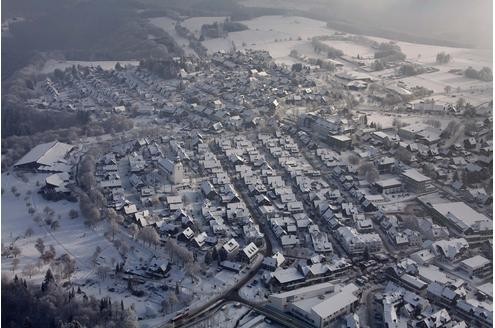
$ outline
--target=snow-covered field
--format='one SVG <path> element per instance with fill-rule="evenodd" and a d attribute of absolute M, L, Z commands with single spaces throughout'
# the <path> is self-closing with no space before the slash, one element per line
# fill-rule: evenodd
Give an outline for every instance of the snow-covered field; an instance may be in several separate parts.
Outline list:
<path fill-rule="evenodd" d="M 103 222 L 93 229 L 88 228 L 84 223 L 84 218 L 80 217 L 71 220 L 68 214 L 71 209 L 79 210 L 78 204 L 66 201 L 51 202 L 43 199 L 37 192 L 40 187 L 36 184 L 43 185 L 47 174 L 40 174 L 24 173 L 25 179 L 20 178 L 13 172 L 2 173 L 2 205 L 1 209 L 2 221 L 2 244 L 6 246 L 12 245 L 19 248 L 21 252 L 17 257 L 20 261 L 17 269 L 13 272 L 13 258 L 2 257 L 2 274 L 12 275 L 16 274 L 36 284 L 41 283 L 45 273 L 51 265 L 42 263 L 39 252 L 34 246 L 38 238 L 42 239 L 47 250 L 52 244 L 56 252 L 56 258 L 66 253 L 75 260 L 76 268 L 70 280 L 74 284 L 81 287 L 84 292 L 98 298 L 109 296 L 117 300 L 123 300 L 126 306 L 134 305 L 139 316 L 146 312 L 146 305 L 151 304 L 154 309 L 159 309 L 160 305 L 130 295 L 125 282 L 111 278 L 111 273 L 107 278 L 103 279 L 97 275 L 99 265 L 111 268 L 112 273 L 116 263 L 123 260 L 113 243 L 104 235 L 108 230 L 107 222 Z M 140 258 L 146 259 L 152 254 L 139 244 L 124 236 L 119 234 L 120 239 L 135 249 L 128 254 L 128 263 L 137 263 Z M 54 212 L 53 218 L 59 221 L 60 225 L 58 229 L 52 230 L 44 224 L 36 223 L 33 219 L 38 213 L 43 219 L 45 206 L 51 208 Z M 23 271 L 28 265 L 34 265 L 35 269 L 31 279 Z M 102 250 L 95 265 L 92 259 L 97 246 Z M 28 213 L 27 202 L 37 211 L 32 214 Z M 25 236 L 26 231 L 32 228 L 32 236 Z M 19 196 L 14 195 L 12 191 L 13 185 Z M 113 291 L 108 290 L 113 287 Z"/>
<path fill-rule="evenodd" d="M 78 65 L 92 67 L 100 66 L 106 70 L 114 68 L 117 63 L 119 63 L 123 66 L 128 65 L 137 65 L 140 63 L 137 61 L 73 61 L 59 60 L 49 59 L 45 64 L 41 71 L 42 74 L 47 74 L 52 73 L 55 69 L 59 69 L 63 70 L 74 65 L 76 66 Z"/>
<path fill-rule="evenodd" d="M 311 57 L 321 57 L 314 52 L 309 39 L 316 36 L 332 35 L 335 31 L 327 28 L 325 22 L 296 16 L 264 16 L 241 22 L 250 28 L 249 30 L 231 33 L 225 38 L 209 39 L 204 41 L 203 45 L 212 53 L 223 50 L 242 49 L 267 50 L 278 63 L 292 64 L 298 61 L 288 56 L 291 50 L 296 50 L 299 54 Z M 437 68 L 438 72 L 400 79 L 410 87 L 421 86 L 442 94 L 446 86 L 450 86 L 455 92 L 458 88 L 462 91 L 457 93 L 457 97 L 463 97 L 468 101 L 476 105 L 490 100 L 492 95 L 492 84 L 470 79 L 447 72 L 452 69 L 465 69 L 470 66 L 479 69 L 484 66 L 492 67 L 492 54 L 491 50 L 446 47 L 405 42 L 399 41 L 397 43 L 406 55 L 408 60 Z M 349 56 L 373 57 L 374 50 L 350 41 L 324 41 L 329 45 L 341 50 Z M 187 19 L 186 21 L 191 31 L 197 31 L 201 23 L 215 21 L 219 17 L 213 17 L 209 20 L 204 17 Z M 452 59 L 448 64 L 439 65 L 435 63 L 436 56 L 440 51 L 451 55 Z M 390 40 L 374 37 L 368 37 L 379 42 L 389 42 Z M 379 76 L 384 74 L 382 70 L 371 75 Z"/>
<path fill-rule="evenodd" d="M 203 43 L 210 53 L 222 50 L 231 50 L 234 44 L 237 49 L 268 50 L 272 56 L 279 62 L 294 63 L 294 60 L 288 56 L 292 49 L 296 49 L 301 52 L 302 49 L 312 53 L 312 48 L 308 40 L 314 36 L 327 35 L 331 35 L 334 31 L 327 28 L 325 22 L 297 16 L 261 16 L 254 19 L 240 22 L 248 26 L 249 30 L 229 33 L 226 38 L 212 39 L 205 40 Z"/>
<path fill-rule="evenodd" d="M 188 46 L 189 42 L 188 40 L 178 35 L 175 29 L 175 25 L 176 21 L 174 19 L 167 17 L 157 17 L 150 19 L 150 23 L 162 29 L 166 32 L 173 37 L 177 44 L 183 48 L 187 55 L 195 55 L 195 51 Z"/>
<path fill-rule="evenodd" d="M 199 38 L 201 30 L 202 25 L 207 24 L 211 24 L 217 22 L 221 22 L 225 21 L 226 16 L 221 16 L 217 17 L 194 17 L 187 19 L 182 22 L 182 26 L 186 27 L 188 30 L 195 34 L 196 37 Z"/>
<path fill-rule="evenodd" d="M 7 245 L 12 243 L 21 249 L 19 268 L 23 268 L 26 264 L 38 262 L 40 253 L 34 248 L 35 241 L 39 238 L 43 239 L 47 248 L 52 244 L 55 248 L 58 256 L 67 253 L 76 260 L 77 268 L 72 280 L 83 283 L 85 279 L 94 277 L 94 268 L 91 257 L 97 246 L 102 250 L 100 262 L 110 265 L 112 261 L 121 261 L 120 255 L 111 242 L 103 236 L 104 231 L 92 230 L 85 226 L 82 218 L 70 219 L 68 214 L 71 209 L 78 209 L 78 203 L 72 203 L 67 201 L 47 202 L 36 192 L 40 189 L 35 184 L 44 182 L 45 174 L 25 174 L 28 182 L 24 182 L 13 173 L 8 175 L 4 173 L 2 177 L 2 188 L 4 192 L 2 196 L 2 244 Z M 33 216 L 37 214 L 42 214 L 46 205 L 55 211 L 54 219 L 57 219 L 60 214 L 60 228 L 54 231 L 39 225 L 33 221 Z M 4 272 L 10 270 L 12 261 L 2 258 L 2 268 Z M 42 267 L 39 274 L 34 276 L 35 281 L 43 276 L 48 267 Z M 34 215 L 29 214 L 26 203 L 30 203 L 36 211 Z M 27 228 L 34 230 L 32 236 L 24 237 Z M 20 196 L 16 197 L 10 189 L 15 186 Z"/>
<path fill-rule="evenodd" d="M 374 122 L 381 125 L 385 129 L 393 127 L 393 121 L 397 118 L 400 122 L 408 124 L 423 123 L 429 119 L 437 120 L 441 123 L 441 128 L 445 128 L 451 120 L 458 120 L 451 116 L 427 115 L 400 114 L 394 113 L 385 113 L 377 111 L 367 112 L 366 111 L 368 122 Z"/>
<path fill-rule="evenodd" d="M 372 48 L 361 45 L 351 41 L 335 40 L 328 40 L 322 42 L 330 46 L 343 51 L 345 55 L 355 57 L 359 56 L 369 58 L 374 56 L 374 51 Z"/>

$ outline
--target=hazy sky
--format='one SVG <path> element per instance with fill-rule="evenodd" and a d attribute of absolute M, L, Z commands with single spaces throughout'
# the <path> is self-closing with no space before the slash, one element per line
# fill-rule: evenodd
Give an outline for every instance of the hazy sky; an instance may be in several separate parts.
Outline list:
<path fill-rule="evenodd" d="M 327 18 L 337 20 L 342 20 L 351 24 L 355 22 L 357 26 L 363 28 L 370 27 L 381 28 L 385 30 L 393 30 L 426 38 L 439 39 L 481 48 L 492 48 L 492 42 L 493 0 L 302 0 L 241 0 L 241 2 L 262 7 L 270 7 L 302 10 L 317 14 L 323 19 Z"/>

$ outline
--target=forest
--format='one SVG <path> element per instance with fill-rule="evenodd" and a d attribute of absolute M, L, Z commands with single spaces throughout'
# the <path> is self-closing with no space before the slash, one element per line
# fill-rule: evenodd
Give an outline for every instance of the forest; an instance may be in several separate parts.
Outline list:
<path fill-rule="evenodd" d="M 88 296 L 79 288 L 65 288 L 57 284 L 54 274 L 49 268 L 41 285 L 37 286 L 15 276 L 12 280 L 2 277 L 2 317 L 1 322 L 3 327 L 18 328 L 16 327 L 29 328 L 39 327 L 62 328 L 105 327 L 113 327 L 132 328 L 138 326 L 135 314 L 132 308 L 126 308 L 122 301 L 112 300 L 108 298 L 97 299 L 92 296 Z"/>

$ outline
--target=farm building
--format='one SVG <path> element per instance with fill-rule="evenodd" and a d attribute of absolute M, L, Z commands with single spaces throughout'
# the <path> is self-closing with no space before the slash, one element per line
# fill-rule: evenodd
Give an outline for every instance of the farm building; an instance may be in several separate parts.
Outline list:
<path fill-rule="evenodd" d="M 68 170 L 68 166 L 66 160 L 67 156 L 74 147 L 74 146 L 65 143 L 54 141 L 49 143 L 39 144 L 32 149 L 13 165 L 14 167 L 20 169 L 36 171 L 53 172 L 63 172 Z"/>

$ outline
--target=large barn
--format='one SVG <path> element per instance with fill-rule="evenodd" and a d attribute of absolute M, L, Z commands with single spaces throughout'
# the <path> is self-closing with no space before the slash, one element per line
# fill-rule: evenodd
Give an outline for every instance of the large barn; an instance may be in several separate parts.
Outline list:
<path fill-rule="evenodd" d="M 32 149 L 13 165 L 15 168 L 27 170 L 50 172 L 62 172 L 67 171 L 68 166 L 67 163 L 66 158 L 69 153 L 74 147 L 74 146 L 64 143 L 55 141 L 49 143 L 39 144 Z"/>

